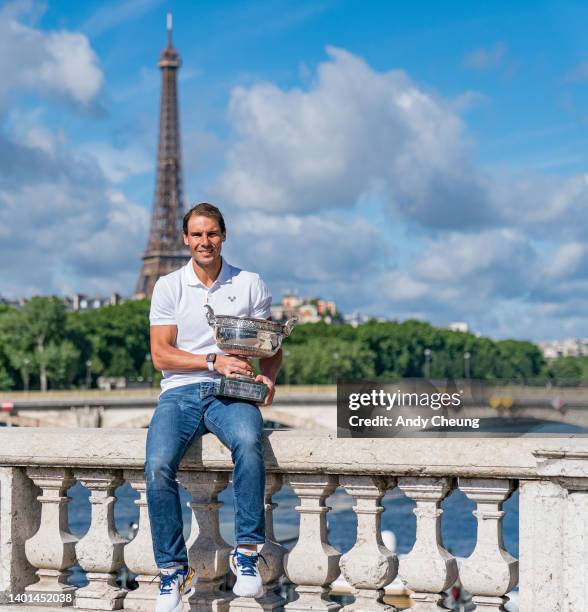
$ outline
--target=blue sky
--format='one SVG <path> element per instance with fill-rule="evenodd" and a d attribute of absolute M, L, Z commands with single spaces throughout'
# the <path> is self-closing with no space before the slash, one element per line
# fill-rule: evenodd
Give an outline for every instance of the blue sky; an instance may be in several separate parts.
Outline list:
<path fill-rule="evenodd" d="M 578 2 L 471 3 L 467 2 L 167 2 L 152 0 L 117 2 L 41 2 L 19 0 L 0 4 L 0 198 L 0 295 L 133 292 L 146 239 L 153 196 L 159 96 L 158 56 L 165 42 L 165 12 L 174 11 L 174 42 L 181 55 L 180 98 L 186 203 L 210 199 L 226 212 L 229 230 L 226 255 L 235 264 L 261 272 L 277 300 L 285 289 L 336 299 L 342 309 L 401 319 L 418 317 L 440 325 L 463 320 L 485 336 L 542 339 L 587 336 L 588 276 L 587 220 L 588 46 L 585 40 L 588 6 Z"/>

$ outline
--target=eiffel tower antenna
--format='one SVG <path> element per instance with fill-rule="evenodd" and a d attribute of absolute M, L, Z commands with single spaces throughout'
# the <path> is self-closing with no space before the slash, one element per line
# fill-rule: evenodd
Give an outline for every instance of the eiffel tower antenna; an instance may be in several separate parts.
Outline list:
<path fill-rule="evenodd" d="M 168 46 L 171 47 L 173 46 L 172 42 L 173 26 L 173 15 L 170 9 L 167 14 L 167 26 L 168 42 Z"/>
<path fill-rule="evenodd" d="M 155 283 L 160 276 L 167 274 L 181 267 L 188 257 L 182 238 L 182 220 L 184 212 L 182 188 L 180 138 L 177 85 L 177 73 L 181 63 L 179 54 L 172 44 L 172 15 L 170 10 L 167 15 L 167 47 L 161 52 L 159 64 L 162 80 L 156 185 L 150 230 L 147 247 L 142 258 L 142 266 L 137 283 L 135 295 L 139 297 L 151 297 Z"/>

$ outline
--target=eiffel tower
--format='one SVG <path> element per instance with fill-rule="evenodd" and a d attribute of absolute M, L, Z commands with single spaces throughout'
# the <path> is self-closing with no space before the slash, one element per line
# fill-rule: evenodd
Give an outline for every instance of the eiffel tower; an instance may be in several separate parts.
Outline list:
<path fill-rule="evenodd" d="M 181 64 L 179 55 L 172 43 L 172 14 L 167 14 L 167 45 L 161 54 L 159 64 L 161 71 L 162 81 L 156 186 L 148 244 L 142 258 L 142 265 L 135 292 L 136 297 L 151 297 L 155 283 L 159 277 L 167 274 L 181 267 L 189 256 L 183 243 L 181 230 L 184 211 L 182 195 L 180 138 L 177 87 L 177 72 Z"/>

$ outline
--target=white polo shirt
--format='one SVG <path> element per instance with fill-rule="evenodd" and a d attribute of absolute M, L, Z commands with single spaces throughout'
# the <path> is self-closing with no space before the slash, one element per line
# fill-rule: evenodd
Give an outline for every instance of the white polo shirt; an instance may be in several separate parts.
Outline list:
<path fill-rule="evenodd" d="M 176 325 L 178 329 L 176 344 L 176 348 L 195 354 L 222 353 L 214 341 L 212 328 L 207 322 L 204 304 L 210 305 L 216 314 L 222 315 L 245 316 L 267 319 L 272 315 L 270 309 L 272 297 L 267 286 L 256 273 L 244 271 L 229 264 L 223 258 L 219 276 L 209 289 L 196 277 L 191 258 L 184 267 L 158 279 L 155 285 L 151 300 L 150 317 L 150 325 Z M 163 371 L 163 378 L 161 382 L 162 391 L 193 383 L 217 380 L 221 375 L 217 372 L 206 369 L 187 372 Z"/>

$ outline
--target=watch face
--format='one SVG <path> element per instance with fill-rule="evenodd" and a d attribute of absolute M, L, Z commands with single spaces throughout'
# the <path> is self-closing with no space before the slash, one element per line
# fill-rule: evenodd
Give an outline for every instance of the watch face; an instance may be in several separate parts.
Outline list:
<path fill-rule="evenodd" d="M 209 353 L 211 354 L 208 354 L 206 360 L 208 361 L 206 362 L 214 363 L 216 356 L 217 355 L 213 353 Z"/>

